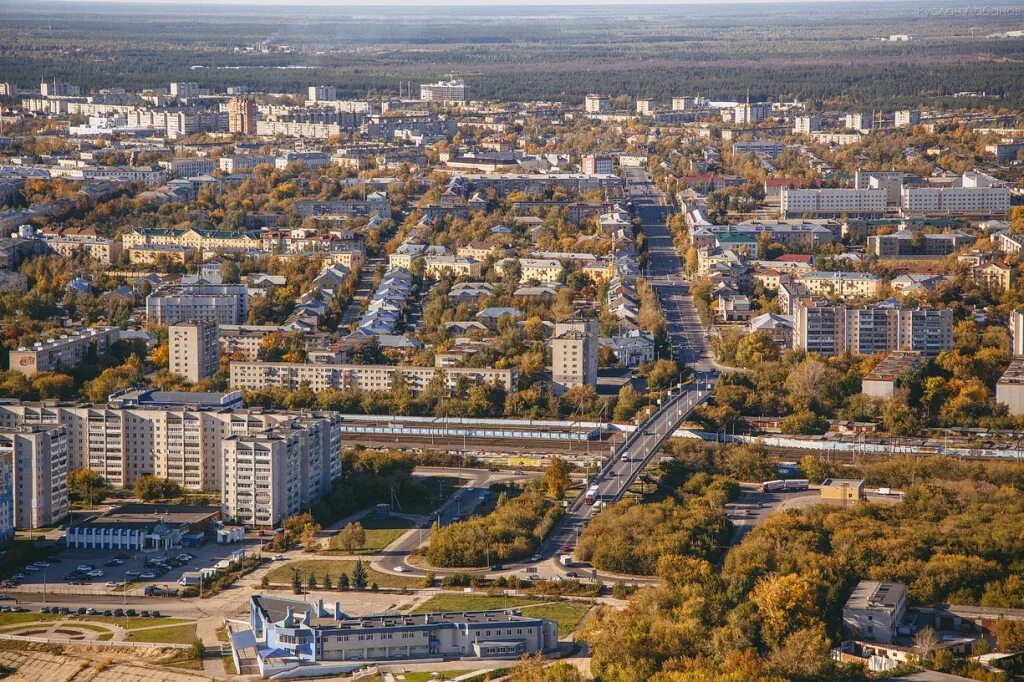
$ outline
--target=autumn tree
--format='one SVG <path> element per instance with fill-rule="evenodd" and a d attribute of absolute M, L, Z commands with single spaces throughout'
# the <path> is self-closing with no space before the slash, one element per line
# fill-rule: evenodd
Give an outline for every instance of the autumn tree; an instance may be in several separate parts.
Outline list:
<path fill-rule="evenodd" d="M 545 483 L 547 488 L 548 494 L 556 499 L 561 500 L 571 485 L 570 471 L 568 463 L 560 457 L 553 456 L 545 468 Z"/>

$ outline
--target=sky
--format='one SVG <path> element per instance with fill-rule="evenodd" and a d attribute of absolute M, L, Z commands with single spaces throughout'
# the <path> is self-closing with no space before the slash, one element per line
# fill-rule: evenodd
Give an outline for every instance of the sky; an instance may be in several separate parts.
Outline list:
<path fill-rule="evenodd" d="M 242 4 L 253 6 L 330 6 L 363 8 L 409 6 L 488 6 L 496 7 L 507 6 L 591 6 L 595 5 L 633 7 L 647 5 L 681 5 L 694 4 L 707 5 L 752 3 L 765 4 L 789 4 L 795 2 L 855 2 L 859 0 L 641 0 L 634 2 L 627 0 L 428 0 L 217 0 L 213 2 L 209 0 L 74 0 L 87 4 L 95 2 L 107 3 L 152 4 L 184 4 L 207 5 Z M 909 2 L 913 0 L 894 0 L 898 2 Z M 49 0 L 53 2 L 63 2 L 66 0 Z"/>

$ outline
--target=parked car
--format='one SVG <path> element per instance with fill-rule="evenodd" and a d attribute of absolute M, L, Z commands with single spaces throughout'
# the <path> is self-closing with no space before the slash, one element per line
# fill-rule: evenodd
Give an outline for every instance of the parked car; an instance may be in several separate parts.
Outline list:
<path fill-rule="evenodd" d="M 399 565 L 394 568 L 394 571 L 397 572 L 401 573 L 406 571 L 406 567 Z"/>
<path fill-rule="evenodd" d="M 94 608 L 87 608 L 85 612 L 87 616 L 88 615 L 97 615 L 98 611 Z"/>
<path fill-rule="evenodd" d="M 124 573 L 128 577 L 139 577 L 140 575 L 140 571 L 134 570 L 129 570 Z"/>
<path fill-rule="evenodd" d="M 42 569 L 33 565 L 27 565 L 29 566 L 25 566 L 23 570 L 32 573 L 37 572 Z"/>
<path fill-rule="evenodd" d="M 284 561 L 285 557 L 282 555 L 276 555 L 273 557 L 273 561 Z"/>
<path fill-rule="evenodd" d="M 160 612 L 156 610 L 152 611 L 151 612 L 151 616 L 155 618 L 160 618 L 161 616 Z"/>
<path fill-rule="evenodd" d="M 44 606 L 40 608 L 39 612 L 42 614 L 49 614 L 51 610 L 49 606 Z"/>
<path fill-rule="evenodd" d="M 95 566 L 91 564 L 79 564 L 75 570 L 85 573 L 94 570 Z"/>
<path fill-rule="evenodd" d="M 146 617 L 150 617 L 150 611 L 146 610 L 142 610 L 140 613 L 140 616 L 145 618 Z"/>
<path fill-rule="evenodd" d="M 11 576 L 13 580 L 24 580 L 27 576 L 23 573 L 18 572 Z"/>
<path fill-rule="evenodd" d="M 105 587 L 110 588 L 114 588 L 118 587 L 120 583 L 112 581 L 108 581 L 105 583 Z"/>
<path fill-rule="evenodd" d="M 130 617 L 134 617 L 138 615 L 135 609 L 127 609 L 125 612 L 126 615 Z"/>
<path fill-rule="evenodd" d="M 142 573 L 139 577 L 145 580 L 155 579 L 157 577 L 156 573 L 150 572 L 144 572 L 146 573 Z"/>
<path fill-rule="evenodd" d="M 114 617 L 123 617 L 125 614 L 124 610 L 120 608 L 116 608 L 113 613 Z"/>
<path fill-rule="evenodd" d="M 100 578 L 104 576 L 104 571 L 97 569 L 95 570 L 89 571 L 86 575 L 93 578 Z"/>
<path fill-rule="evenodd" d="M 86 615 L 86 608 L 84 607 L 79 607 L 77 610 L 77 614 L 80 615 Z"/>
<path fill-rule="evenodd" d="M 113 616 L 113 612 L 111 610 L 107 609 L 102 612 L 102 616 L 109 617 Z"/>

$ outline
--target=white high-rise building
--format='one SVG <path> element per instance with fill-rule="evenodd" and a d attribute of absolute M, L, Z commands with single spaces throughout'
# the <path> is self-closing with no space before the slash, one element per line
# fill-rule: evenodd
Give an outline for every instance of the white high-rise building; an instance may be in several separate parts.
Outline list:
<path fill-rule="evenodd" d="M 308 100 L 312 102 L 320 102 L 337 100 L 337 90 L 336 86 L 328 85 L 317 85 L 308 87 Z"/>
<path fill-rule="evenodd" d="M 920 124 L 921 116 L 920 111 L 914 110 L 899 110 L 895 112 L 894 119 L 895 127 L 909 127 Z"/>
<path fill-rule="evenodd" d="M 467 89 L 465 83 L 462 79 L 452 79 L 447 81 L 439 81 L 436 83 L 420 85 L 420 100 L 426 102 L 449 103 L 464 103 L 468 100 L 467 93 Z"/>
<path fill-rule="evenodd" d="M 611 102 L 609 97 L 603 95 L 593 94 L 589 94 L 585 96 L 585 109 L 586 113 L 599 114 L 607 113 L 611 111 Z"/>
<path fill-rule="evenodd" d="M 814 217 L 840 217 L 845 215 L 872 216 L 882 217 L 886 209 L 887 195 L 886 189 L 791 189 L 783 188 L 780 194 L 780 210 L 784 218 L 797 217 L 808 215 Z"/>
<path fill-rule="evenodd" d="M 821 120 L 817 116 L 809 115 L 802 115 L 795 118 L 793 130 L 794 134 L 809 134 L 819 129 L 821 125 Z"/>
<path fill-rule="evenodd" d="M 56 524 L 68 514 L 69 509 L 67 480 L 69 468 L 67 431 L 66 425 L 32 425 L 0 430 L 0 453 L 11 453 L 13 465 L 13 487 L 14 525 L 18 528 L 32 529 Z"/>
<path fill-rule="evenodd" d="M 770 117 L 772 113 L 772 106 L 771 102 L 763 102 L 751 103 L 747 102 L 742 104 L 736 105 L 733 112 L 733 122 L 737 124 L 756 124 Z"/>
<path fill-rule="evenodd" d="M 200 96 L 203 92 L 198 83 L 194 82 L 172 82 L 170 85 L 170 95 L 175 98 L 184 99 Z"/>
<path fill-rule="evenodd" d="M 872 120 L 870 114 L 862 113 L 856 113 L 846 114 L 845 119 L 845 126 L 847 129 L 860 130 L 867 130 L 872 128 Z"/>

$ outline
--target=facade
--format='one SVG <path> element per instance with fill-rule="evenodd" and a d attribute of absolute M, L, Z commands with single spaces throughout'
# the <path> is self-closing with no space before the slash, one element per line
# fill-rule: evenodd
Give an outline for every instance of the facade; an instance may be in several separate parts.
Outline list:
<path fill-rule="evenodd" d="M 597 174 L 606 175 L 614 172 L 612 157 L 604 155 L 584 155 L 581 161 L 581 172 L 585 174 L 593 175 Z"/>
<path fill-rule="evenodd" d="M 322 600 L 310 602 L 264 595 L 253 595 L 250 599 L 250 626 L 260 652 L 286 653 L 297 659 L 313 662 L 342 661 L 375 661 L 443 657 L 517 659 L 525 655 L 541 654 L 557 647 L 557 624 L 553 621 L 523 616 L 516 610 L 502 610 L 444 613 L 382 615 L 356 618 L 343 614 L 337 601 L 332 611 L 325 608 Z"/>
<path fill-rule="evenodd" d="M 67 427 L 63 425 L 37 425 L 16 427 L 11 429 L 0 429 L 0 458 L 11 457 L 13 464 L 13 493 L 14 525 L 18 528 L 33 529 L 56 524 L 68 514 L 69 509 L 67 480 L 69 471 Z"/>
<path fill-rule="evenodd" d="M 920 111 L 914 110 L 896 110 L 894 117 L 894 124 L 896 128 L 905 127 L 909 127 L 920 124 L 921 116 Z"/>
<path fill-rule="evenodd" d="M 308 100 L 312 102 L 330 101 L 337 100 L 337 90 L 336 86 L 326 85 L 318 85 L 308 87 Z"/>
<path fill-rule="evenodd" d="M 165 285 L 146 297 L 146 308 L 147 320 L 155 324 L 170 325 L 185 321 L 212 322 L 219 324 L 242 324 L 248 315 L 249 298 L 247 286 L 243 285 Z"/>
<path fill-rule="evenodd" d="M 307 509 L 330 490 L 331 482 L 341 474 L 339 453 L 341 449 L 341 417 L 333 416 L 318 418 L 298 418 L 250 435 L 230 435 L 223 442 L 224 472 L 224 488 L 222 492 L 222 516 L 244 525 L 274 527 L 283 519 Z"/>
<path fill-rule="evenodd" d="M 842 353 L 843 347 L 843 336 L 845 328 L 845 307 L 819 298 L 808 298 L 795 301 L 793 307 L 793 348 L 802 349 L 810 353 L 816 353 L 826 356 Z"/>
<path fill-rule="evenodd" d="M 592 319 L 576 319 L 557 323 L 551 340 L 552 348 L 552 362 L 551 371 L 554 390 L 558 393 L 579 386 L 597 386 L 598 350 L 597 321 Z"/>
<path fill-rule="evenodd" d="M 74 368 L 84 362 L 93 354 L 103 356 L 120 337 L 120 330 L 115 327 L 96 327 L 39 342 L 30 347 L 20 347 L 9 352 L 9 369 L 31 376 L 39 372 L 57 371 Z"/>
<path fill-rule="evenodd" d="M 584 106 L 586 113 L 593 114 L 602 114 L 611 112 L 611 101 L 609 97 L 596 94 L 589 94 L 585 96 Z"/>
<path fill-rule="evenodd" d="M 841 299 L 856 298 L 873 298 L 880 294 L 882 281 L 879 277 L 870 273 L 810 271 L 802 274 L 797 278 L 811 293 L 824 296 L 833 296 Z"/>
<path fill-rule="evenodd" d="M 1009 409 L 1009 413 L 1016 416 L 1024 415 L 1024 357 L 1017 356 L 1011 362 L 998 381 L 996 387 L 996 402 L 1006 405 Z M 1017 347 L 1017 341 L 1015 336 L 1013 345 Z"/>
<path fill-rule="evenodd" d="M 450 276 L 480 278 L 482 263 L 474 258 L 467 258 L 445 255 L 440 256 L 425 256 L 424 261 L 424 272 L 426 276 L 437 279 Z M 389 267 L 402 267 L 393 263 L 389 261 Z"/>
<path fill-rule="evenodd" d="M 1015 310 L 1010 317 L 1010 322 L 1012 342 L 1012 356 L 1017 357 L 1024 356 L 1024 311 L 1020 310 Z"/>
<path fill-rule="evenodd" d="M 772 104 L 769 102 L 758 102 L 752 104 L 748 102 L 747 103 L 736 105 L 733 110 L 733 122 L 737 124 L 756 124 L 770 117 L 772 113 Z"/>
<path fill-rule="evenodd" d="M 891 643 L 895 637 L 905 614 L 907 605 L 906 586 L 902 583 L 862 580 L 857 584 L 842 610 L 843 624 L 854 639 Z"/>
<path fill-rule="evenodd" d="M 170 173 L 176 177 L 192 177 L 211 174 L 217 169 L 217 160 L 200 157 L 182 157 L 161 161 L 159 165 Z"/>
<path fill-rule="evenodd" d="M 15 528 L 14 499 L 14 452 L 0 450 L 0 545 L 4 545 L 13 540 Z"/>
<path fill-rule="evenodd" d="M 889 303 L 863 308 L 848 308 L 842 304 L 831 303 L 819 297 L 797 299 L 793 308 L 793 347 L 826 355 L 848 352 L 865 355 L 898 351 L 914 351 L 931 358 L 953 347 L 953 320 L 952 310 L 932 308 L 903 309 Z"/>
<path fill-rule="evenodd" d="M 446 81 L 439 81 L 436 83 L 420 85 L 420 100 L 424 102 L 447 103 L 459 104 L 464 103 L 468 100 L 465 82 L 461 79 L 453 79 Z"/>
<path fill-rule="evenodd" d="M 246 135 L 256 135 L 257 105 L 253 99 L 246 97 L 233 97 L 228 104 L 228 132 Z"/>
<path fill-rule="evenodd" d="M 396 375 L 402 377 L 414 394 L 425 390 L 436 377 L 442 380 L 447 390 L 454 390 L 461 380 L 472 384 L 497 383 L 511 393 L 517 390 L 518 377 L 515 369 L 469 368 L 440 368 L 394 365 L 359 365 L 339 364 L 230 362 L 230 386 L 237 389 L 260 390 L 274 386 L 281 386 L 293 391 L 306 383 L 314 392 L 326 389 L 342 389 L 353 388 L 365 391 L 392 391 Z"/>
<path fill-rule="evenodd" d="M 67 547 L 80 548 L 137 551 L 167 550 L 181 546 L 191 538 L 199 540 L 219 517 L 219 508 L 194 505 L 170 505 L 126 504 L 75 523 L 67 528 L 66 543 Z"/>
<path fill-rule="evenodd" d="M 794 134 L 809 134 L 818 130 L 821 126 L 821 118 L 811 115 L 803 115 L 795 117 L 793 131 Z"/>
<path fill-rule="evenodd" d="M 820 490 L 820 498 L 822 503 L 834 506 L 850 506 L 864 500 L 864 480 L 828 478 L 822 482 Z"/>
<path fill-rule="evenodd" d="M 170 325 L 168 329 L 169 357 L 169 371 L 184 377 L 192 383 L 196 383 L 218 371 L 219 367 L 218 325 L 212 322 L 181 322 Z"/>
<path fill-rule="evenodd" d="M 903 187 L 902 192 L 902 210 L 905 215 L 929 214 L 934 215 L 1005 215 L 1009 212 L 1011 191 L 1009 187 Z"/>
<path fill-rule="evenodd" d="M 152 228 L 135 228 L 122 236 L 122 244 L 125 249 L 146 245 L 154 245 L 185 246 L 200 250 L 231 252 L 236 251 L 248 251 L 261 248 L 262 239 L 259 232 L 239 232 L 219 230 L 210 230 L 194 228 L 182 229 Z"/>
<path fill-rule="evenodd" d="M 837 218 L 847 215 L 865 217 L 880 217 L 886 212 L 886 191 L 882 189 L 789 189 L 783 188 L 780 194 L 780 211 L 783 217 L 796 217 L 805 215 Z"/>

